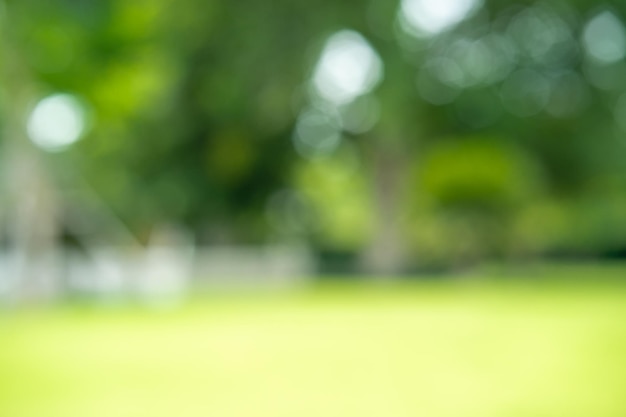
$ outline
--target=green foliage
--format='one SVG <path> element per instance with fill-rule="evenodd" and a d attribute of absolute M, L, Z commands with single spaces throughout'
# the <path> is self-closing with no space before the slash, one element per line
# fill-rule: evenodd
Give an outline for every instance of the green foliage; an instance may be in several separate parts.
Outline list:
<path fill-rule="evenodd" d="M 496 211 L 508 210 L 527 201 L 537 195 L 542 187 L 542 179 L 531 158 L 519 147 L 501 138 L 470 137 L 434 143 L 427 152 L 421 163 L 418 175 L 418 189 L 432 199 L 439 207 Z"/>
<path fill-rule="evenodd" d="M 90 118 L 84 140 L 51 159 L 57 175 L 69 183 L 85 180 L 137 235 L 144 236 L 158 223 L 174 221 L 188 225 L 202 242 L 214 242 L 213 229 L 227 229 L 231 242 L 261 242 L 272 238 L 277 230 L 266 219 L 267 206 L 277 191 L 290 188 L 305 199 L 314 219 L 304 234 L 320 249 L 362 250 L 387 227 L 399 227 L 419 258 L 424 252 L 450 259 L 467 250 L 477 258 L 498 252 L 598 252 L 626 247 L 620 228 L 607 226 L 623 222 L 619 214 L 624 186 L 624 137 L 624 57 L 619 57 L 620 27 L 626 9 L 620 3 L 608 8 L 589 0 L 566 3 L 491 1 L 436 35 L 416 35 L 400 17 L 402 1 L 326 2 L 312 5 L 302 1 L 222 2 L 155 0 L 48 1 L 6 0 L 2 9 L 3 71 L 3 119 L 20 124 L 28 115 L 9 113 L 14 95 L 31 103 L 52 92 L 72 93 L 84 101 Z M 384 79 L 363 99 L 376 108 L 371 130 L 355 133 L 343 128 L 341 147 L 317 160 L 309 160 L 293 149 L 293 130 L 301 110 L 334 111 L 315 94 L 309 81 L 328 37 L 345 28 L 360 33 L 382 61 Z M 602 10 L 612 14 L 612 41 L 585 38 L 585 25 Z M 606 60 L 595 58 L 588 42 L 610 46 Z M 376 183 L 392 165 L 397 184 Z M 355 109 L 346 104 L 328 119 L 342 118 Z M 376 187 L 403 190 L 385 202 L 388 193 Z M 393 217 L 401 219 L 392 226 L 380 220 Z M 344 149 L 356 149 L 346 163 Z"/>
<path fill-rule="evenodd" d="M 326 246 L 336 250 L 356 250 L 366 244 L 371 239 L 373 218 L 372 207 L 370 202 L 371 194 L 366 181 L 366 176 L 361 167 L 353 150 L 348 148 L 341 151 L 335 156 L 329 159 L 310 162 L 299 167 L 296 173 L 296 188 L 301 190 L 307 204 L 310 208 L 312 219 L 312 235 Z"/>

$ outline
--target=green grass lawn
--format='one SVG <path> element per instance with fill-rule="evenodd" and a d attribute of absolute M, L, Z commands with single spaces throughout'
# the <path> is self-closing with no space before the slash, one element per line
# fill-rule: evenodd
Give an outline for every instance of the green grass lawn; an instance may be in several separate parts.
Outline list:
<path fill-rule="evenodd" d="M 586 284 L 497 283 L 465 281 L 378 286 L 349 284 L 293 294 L 198 298 L 179 310 L 155 311 L 129 307 L 107 310 L 69 306 L 42 310 L 13 312 L 0 317 L 0 417 L 190 417 L 394 417 L 398 416 L 451 417 L 626 417 L 626 285 L 618 283 Z"/>

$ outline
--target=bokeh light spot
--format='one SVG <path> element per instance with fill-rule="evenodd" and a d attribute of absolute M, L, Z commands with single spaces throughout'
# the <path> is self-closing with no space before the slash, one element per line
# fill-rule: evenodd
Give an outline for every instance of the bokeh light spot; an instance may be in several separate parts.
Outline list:
<path fill-rule="evenodd" d="M 340 143 L 341 139 L 341 124 L 338 116 L 322 109 L 312 108 L 302 112 L 297 121 L 293 139 L 295 148 L 301 156 L 308 158 L 313 158 L 327 155 L 334 151 Z"/>
<path fill-rule="evenodd" d="M 482 5 L 482 0 L 402 0 L 400 11 L 400 17 L 404 22 L 408 24 L 410 29 L 417 34 L 421 34 L 425 36 L 431 36 L 436 35 L 456 25 L 468 17 Z"/>
<path fill-rule="evenodd" d="M 626 56 L 626 34 L 622 22 L 612 12 L 604 11 L 591 19 L 587 24 L 583 33 L 583 44 L 588 55 L 591 58 L 596 62 L 602 64 L 608 64 L 616 62 L 622 59 Z"/>
<path fill-rule="evenodd" d="M 362 96 L 349 104 L 340 108 L 340 117 L 343 130 L 353 134 L 362 134 L 371 130 L 376 124 L 380 117 L 380 105 L 377 99 L 371 96 Z"/>
<path fill-rule="evenodd" d="M 525 9 L 516 16 L 507 28 L 507 33 L 516 44 L 522 56 L 537 64 L 554 67 L 567 66 L 577 52 L 577 47 L 571 27 L 563 18 L 562 13 L 556 12 L 546 4 L 539 4 Z"/>
<path fill-rule="evenodd" d="M 39 147 L 48 151 L 59 151 L 64 149 L 76 142 L 81 136 L 85 127 L 85 112 L 83 106 L 74 96 L 67 94 L 54 94 L 43 99 L 37 103 L 28 120 L 27 125 L 28 134 L 31 140 Z"/>
<path fill-rule="evenodd" d="M 319 95 L 324 99 L 334 104 L 339 105 L 347 103 L 359 96 L 369 92 L 381 81 L 383 74 L 383 65 L 378 55 L 366 40 L 359 33 L 348 30 L 343 30 L 330 37 L 326 44 L 314 73 L 312 81 Z"/>

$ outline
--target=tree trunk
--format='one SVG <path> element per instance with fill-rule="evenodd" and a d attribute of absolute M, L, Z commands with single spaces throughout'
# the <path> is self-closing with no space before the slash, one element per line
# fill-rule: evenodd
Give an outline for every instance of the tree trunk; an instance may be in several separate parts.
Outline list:
<path fill-rule="evenodd" d="M 55 263 L 57 259 L 58 202 L 56 188 L 41 158 L 40 152 L 28 139 L 26 125 L 28 114 L 37 95 L 35 85 L 27 66 L 23 64 L 17 47 L 11 43 L 10 32 L 6 26 L 10 21 L 4 15 L 1 47 L 3 60 L 2 65 L 1 81 L 6 93 L 5 112 L 1 115 L 4 119 L 3 140 L 3 165 L 2 186 L 4 205 L 4 219 L 7 223 L 7 253 L 10 267 L 0 273 L 8 288 L 10 298 L 16 302 L 27 301 L 38 301 L 49 298 L 54 292 L 57 286 L 58 273 Z"/>
<path fill-rule="evenodd" d="M 406 270 L 406 263 L 407 257 L 404 237 L 401 232 L 404 225 L 401 212 L 403 193 L 406 176 L 407 166 L 405 157 L 400 150 L 381 146 L 373 154 L 371 159 L 372 179 L 372 203 L 374 210 L 373 239 L 363 253 L 363 264 L 365 271 L 385 279 L 394 277 Z"/>

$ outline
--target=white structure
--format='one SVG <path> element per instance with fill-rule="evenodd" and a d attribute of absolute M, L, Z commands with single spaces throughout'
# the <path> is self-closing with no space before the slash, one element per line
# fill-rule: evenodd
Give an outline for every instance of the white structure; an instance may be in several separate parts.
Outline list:
<path fill-rule="evenodd" d="M 113 301 L 125 299 L 134 299 L 153 305 L 168 305 L 181 301 L 191 291 L 198 289 L 204 291 L 218 290 L 265 289 L 280 289 L 297 287 L 312 277 L 314 272 L 314 262 L 310 251 L 302 247 L 205 247 L 152 245 L 144 249 L 115 247 L 93 247 L 83 251 L 69 250 L 58 253 L 55 259 L 30 259 L 31 269 L 41 272 L 39 279 L 29 284 L 41 288 L 32 288 L 34 292 L 48 294 L 49 298 L 68 296 L 80 296 L 103 301 Z M 7 253 L 0 253 L 0 300 L 18 299 L 21 295 L 16 293 L 24 288 L 16 282 L 18 275 L 14 268 L 19 261 Z"/>

